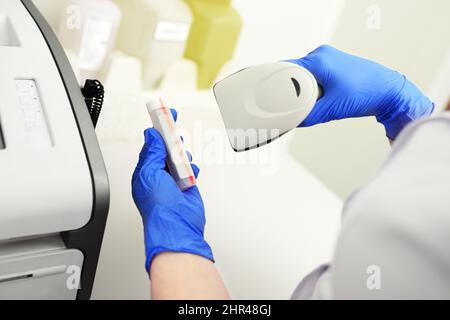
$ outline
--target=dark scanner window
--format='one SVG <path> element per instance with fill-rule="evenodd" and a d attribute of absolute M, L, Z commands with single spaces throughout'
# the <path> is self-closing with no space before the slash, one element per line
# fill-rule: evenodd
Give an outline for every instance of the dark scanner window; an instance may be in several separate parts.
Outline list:
<path fill-rule="evenodd" d="M 301 88 L 299 83 L 295 78 L 291 78 L 291 80 L 294 86 L 296 91 L 297 97 L 300 97 L 301 92 Z"/>

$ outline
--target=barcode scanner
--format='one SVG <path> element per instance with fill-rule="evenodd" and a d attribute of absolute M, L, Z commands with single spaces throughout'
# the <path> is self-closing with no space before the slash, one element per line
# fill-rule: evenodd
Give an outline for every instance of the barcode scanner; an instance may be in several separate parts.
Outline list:
<path fill-rule="evenodd" d="M 246 68 L 230 76 L 215 84 L 213 90 L 224 121 L 232 148 L 238 152 L 253 149 L 266 144 L 276 139 L 299 126 L 306 118 L 312 110 L 316 102 L 320 97 L 322 92 L 315 78 L 307 69 L 289 62 L 277 62 Z"/>

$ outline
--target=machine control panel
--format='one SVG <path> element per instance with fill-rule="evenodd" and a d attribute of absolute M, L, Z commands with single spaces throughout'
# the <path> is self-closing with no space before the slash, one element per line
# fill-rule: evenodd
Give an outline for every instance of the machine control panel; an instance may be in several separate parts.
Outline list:
<path fill-rule="evenodd" d="M 51 148 L 53 144 L 52 141 L 47 123 L 45 114 L 39 94 L 36 81 L 31 79 L 16 79 L 15 84 L 16 94 L 19 107 L 21 111 L 24 123 L 25 129 L 28 134 L 30 145 L 34 148 Z"/>

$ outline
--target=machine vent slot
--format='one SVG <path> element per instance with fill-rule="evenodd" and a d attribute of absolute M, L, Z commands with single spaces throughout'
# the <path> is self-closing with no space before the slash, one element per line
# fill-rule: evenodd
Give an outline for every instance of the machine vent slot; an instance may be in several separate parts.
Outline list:
<path fill-rule="evenodd" d="M 10 282 L 20 280 L 28 279 L 33 277 L 33 274 L 27 274 L 25 275 L 20 275 L 14 276 L 7 278 L 0 278 L 0 283 Z"/>
<path fill-rule="evenodd" d="M 5 142 L 3 136 L 3 134 L 1 124 L 0 125 L 0 150 L 2 150 L 6 148 Z"/>

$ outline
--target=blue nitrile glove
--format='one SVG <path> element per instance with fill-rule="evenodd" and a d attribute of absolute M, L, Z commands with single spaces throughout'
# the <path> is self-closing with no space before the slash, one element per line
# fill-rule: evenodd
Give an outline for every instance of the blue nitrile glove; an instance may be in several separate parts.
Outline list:
<path fill-rule="evenodd" d="M 204 239 L 205 217 L 205 211 L 203 203 L 198 187 L 195 186 L 185 191 L 181 191 L 172 177 L 166 170 L 166 161 L 167 153 L 163 139 L 156 129 L 151 128 L 145 131 L 145 143 L 140 155 L 138 164 L 132 179 L 132 192 L 134 200 L 141 214 L 143 220 L 146 255 L 146 268 L 149 272 L 151 263 L 157 254 L 168 251 L 173 252 L 192 253 L 213 260 L 212 250 Z M 199 170 L 198 166 L 192 165 L 196 177 L 198 176 Z M 176 112 L 172 110 L 175 120 Z"/>
<path fill-rule="evenodd" d="M 324 90 L 324 96 L 318 101 L 313 110 L 299 127 L 306 127 L 341 119 L 371 116 L 375 116 L 380 123 L 384 125 L 388 137 L 393 141 L 406 125 L 415 120 L 431 115 L 434 109 L 434 104 L 421 93 L 419 89 L 404 76 L 377 63 L 342 52 L 330 46 L 325 45 L 320 47 L 305 57 L 297 60 L 290 60 L 290 62 L 295 63 L 309 70 L 315 77 Z"/>

